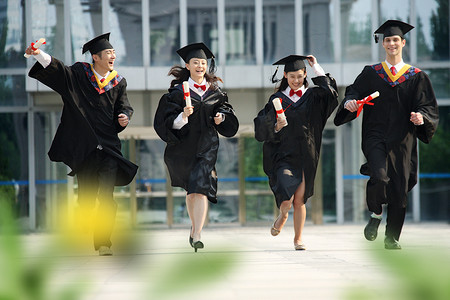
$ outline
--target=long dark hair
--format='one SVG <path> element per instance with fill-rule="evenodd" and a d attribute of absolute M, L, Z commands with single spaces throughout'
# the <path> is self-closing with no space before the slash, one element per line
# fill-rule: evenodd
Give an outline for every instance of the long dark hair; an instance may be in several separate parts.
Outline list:
<path fill-rule="evenodd" d="M 170 70 L 168 74 L 168 76 L 173 76 L 176 78 L 171 81 L 170 87 L 174 87 L 176 85 L 188 80 L 190 76 L 190 71 L 185 67 L 180 66 L 178 65 L 174 65 Z M 217 86 L 217 82 L 219 81 L 223 83 L 223 80 L 219 77 L 214 74 L 214 72 L 211 72 L 211 68 L 210 67 L 210 72 L 206 72 L 204 76 L 207 82 L 214 86 Z"/>
<path fill-rule="evenodd" d="M 276 83 L 280 81 L 282 82 L 279 85 L 275 86 L 275 92 L 279 92 L 285 90 L 289 85 L 286 77 L 284 77 L 284 73 L 281 81 L 280 79 L 276 79 L 276 75 L 278 70 L 278 66 L 277 68 L 271 79 L 272 81 L 272 83 Z M 305 87 L 306 89 L 309 85 L 309 83 L 307 80 L 307 76 L 305 76 L 303 84 Z M 306 73 L 306 68 L 302 68 L 303 72 Z"/>

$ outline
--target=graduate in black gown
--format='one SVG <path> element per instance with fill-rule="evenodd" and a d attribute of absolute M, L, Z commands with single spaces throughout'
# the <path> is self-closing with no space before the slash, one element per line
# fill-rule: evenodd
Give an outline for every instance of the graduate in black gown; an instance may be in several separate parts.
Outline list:
<path fill-rule="evenodd" d="M 380 96 L 371 101 L 374 105 L 363 105 L 362 142 L 362 150 L 368 162 L 361 167 L 361 173 L 370 176 L 366 189 L 366 198 L 368 209 L 372 213 L 364 232 L 365 238 L 370 241 L 376 240 L 377 232 L 382 216 L 382 205 L 387 203 L 387 222 L 384 241 L 386 249 L 401 249 L 399 240 L 405 217 L 407 201 L 407 193 L 413 188 L 417 181 L 417 137 L 424 143 L 429 143 L 438 125 L 438 109 L 436 100 L 430 80 L 426 73 L 415 67 L 404 63 L 402 56 L 402 51 L 406 43 L 404 35 L 414 27 L 398 20 L 388 20 L 375 31 L 375 38 L 376 42 L 379 34 L 383 34 L 382 44 L 386 54 L 386 59 L 382 63 L 366 66 L 356 79 L 353 84 L 347 87 L 345 97 L 340 105 L 334 121 L 337 126 L 355 119 L 360 105 L 355 101 L 378 91 Z"/>
<path fill-rule="evenodd" d="M 219 142 L 218 133 L 226 137 L 233 137 L 238 130 L 239 124 L 232 107 L 228 102 L 227 94 L 219 88 L 218 83 L 221 79 L 214 75 L 215 67 L 213 53 L 202 43 L 193 43 L 176 51 L 185 62 L 185 67 L 177 66 L 172 67 L 169 74 L 175 77 L 169 88 L 169 92 L 161 97 L 154 120 L 154 127 L 157 133 L 167 144 L 164 155 L 164 159 L 169 171 L 172 186 L 184 188 L 187 192 L 186 205 L 192 225 L 189 238 L 190 245 L 196 250 L 205 247 L 201 241 L 201 233 L 207 214 L 208 202 L 217 203 L 217 175 L 215 167 Z M 186 106 L 182 85 L 183 81 L 188 81 L 192 106 Z M 208 73 L 208 59 L 212 59 Z"/>
<path fill-rule="evenodd" d="M 275 236 L 279 234 L 288 218 L 289 209 L 294 205 L 294 246 L 296 250 L 305 250 L 306 248 L 302 240 L 302 233 L 306 216 L 306 210 L 305 203 L 313 194 L 314 181 L 321 147 L 322 133 L 328 118 L 336 107 L 338 94 L 335 80 L 330 75 L 325 73 L 313 55 L 305 56 L 291 55 L 278 61 L 273 65 L 284 65 L 284 76 L 275 94 L 271 95 L 269 101 L 254 120 L 255 128 L 255 138 L 263 143 L 263 162 L 264 170 L 269 179 L 269 184 L 280 212 L 271 229 L 271 234 Z M 307 60 L 317 76 L 311 79 L 317 87 L 308 88 L 307 74 L 304 60 Z M 286 119 L 278 118 L 272 102 L 276 98 L 280 98 Z"/>
<path fill-rule="evenodd" d="M 114 186 L 121 186 L 129 184 L 137 172 L 137 166 L 124 158 L 121 153 L 121 142 L 118 135 L 128 124 L 133 112 L 128 99 L 126 89 L 127 84 L 125 79 L 114 70 L 115 50 L 109 42 L 109 32 L 95 38 L 84 45 L 82 52 L 91 52 L 93 64 L 78 62 L 71 66 L 67 66 L 62 62 L 39 49 L 33 50 L 30 45 L 25 52 L 32 55 L 39 61 L 29 70 L 29 76 L 38 80 L 60 94 L 64 104 L 60 123 L 48 154 L 52 161 L 63 162 L 72 169 L 70 175 L 77 175 L 78 187 L 78 208 L 76 216 L 77 225 L 88 231 L 93 225 L 94 239 L 94 248 L 99 251 L 99 255 L 112 255 L 110 239 L 114 224 L 117 205 L 113 197 Z M 96 215 L 92 215 L 97 199 L 99 203 Z"/>

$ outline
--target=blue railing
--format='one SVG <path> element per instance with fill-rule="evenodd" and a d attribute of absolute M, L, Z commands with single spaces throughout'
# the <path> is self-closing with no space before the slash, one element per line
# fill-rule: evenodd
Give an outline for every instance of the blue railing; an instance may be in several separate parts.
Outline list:
<path fill-rule="evenodd" d="M 419 176 L 420 179 L 446 179 L 450 178 L 450 173 L 420 173 Z M 67 178 L 62 180 L 36 180 L 36 185 L 55 184 L 67 184 Z M 0 181 L 0 186 L 11 185 L 17 185 L 21 186 L 25 185 L 29 185 L 29 180 L 18 180 L 16 181 Z M 156 179 L 138 179 L 136 182 L 139 184 L 152 183 L 150 184 L 166 183 L 166 179 L 162 178 Z M 354 174 L 350 174 L 346 175 L 342 175 L 344 180 L 359 180 L 368 179 L 369 177 L 364 175 Z M 267 182 L 269 178 L 265 177 L 246 177 L 245 180 L 247 182 Z M 221 182 L 238 182 L 240 178 L 234 177 L 228 178 L 219 178 L 218 181 Z"/>

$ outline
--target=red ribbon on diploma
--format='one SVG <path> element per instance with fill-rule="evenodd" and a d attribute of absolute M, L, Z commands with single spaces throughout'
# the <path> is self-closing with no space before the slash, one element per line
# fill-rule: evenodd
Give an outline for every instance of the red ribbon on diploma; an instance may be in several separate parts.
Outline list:
<path fill-rule="evenodd" d="M 191 104 L 190 91 L 189 83 L 186 81 L 185 80 L 182 84 L 183 91 L 184 97 L 185 102 L 187 107 L 191 107 L 192 103 Z"/>
<path fill-rule="evenodd" d="M 34 47 L 35 43 L 33 41 L 31 44 L 31 48 L 33 51 L 37 51 L 35 50 L 39 49 Z M 44 44 L 46 44 L 46 42 L 41 43 Z M 37 40 L 36 43 L 38 42 Z"/>
<path fill-rule="evenodd" d="M 287 109 L 282 110 L 284 109 L 276 110 L 277 115 L 278 114 L 280 114 L 285 112 L 292 104 L 293 103 L 289 104 L 286 108 Z M 278 98 L 280 99 L 280 105 L 283 101 L 282 98 Z"/>
<path fill-rule="evenodd" d="M 364 104 L 365 105 L 369 105 L 373 106 L 375 104 L 371 102 L 370 101 L 379 96 L 379 92 L 377 91 L 366 97 L 362 100 L 357 100 L 356 103 L 361 106 L 359 106 L 357 112 L 357 117 L 358 117 L 363 109 Z"/>

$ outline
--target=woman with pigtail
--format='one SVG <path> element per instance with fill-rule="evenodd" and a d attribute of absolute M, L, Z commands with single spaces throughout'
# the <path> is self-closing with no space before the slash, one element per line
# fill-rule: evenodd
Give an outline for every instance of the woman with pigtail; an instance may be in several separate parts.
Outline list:
<path fill-rule="evenodd" d="M 157 133 L 167 144 L 164 155 L 164 159 L 169 171 L 172 186 L 180 187 L 186 190 L 186 205 L 192 225 L 189 237 L 189 242 L 196 252 L 200 248 L 205 248 L 201 240 L 201 233 L 207 214 L 208 202 L 217 203 L 217 176 L 215 167 L 219 142 L 218 133 L 226 137 L 233 137 L 238 130 L 239 124 L 232 107 L 228 102 L 227 94 L 219 88 L 218 83 L 221 79 L 214 75 L 215 67 L 214 56 L 204 43 L 193 43 L 176 51 L 185 62 L 185 67 L 175 66 L 171 68 L 169 75 L 174 76 L 168 93 L 164 94 L 159 103 L 154 120 L 154 127 Z M 188 82 L 189 92 L 183 90 L 183 82 Z M 190 94 L 191 106 L 184 98 L 186 94 Z M 212 59 L 208 73 L 208 59 Z"/>
<path fill-rule="evenodd" d="M 322 133 L 328 118 L 336 107 L 338 94 L 335 80 L 321 68 L 314 56 L 290 55 L 274 63 L 274 65 L 284 65 L 284 72 L 283 77 L 274 94 L 271 95 L 269 101 L 254 120 L 255 128 L 255 137 L 258 141 L 263 142 L 263 162 L 264 170 L 268 177 L 270 187 L 274 195 L 277 206 L 280 210 L 280 214 L 271 227 L 271 233 L 274 237 L 280 233 L 287 220 L 290 209 L 294 207 L 293 219 L 294 223 L 294 250 L 305 250 L 306 247 L 302 240 L 302 233 L 306 217 L 306 209 L 305 204 L 308 198 L 313 195 L 314 180 L 318 163 L 322 137 Z M 316 87 L 309 88 L 304 60 L 308 62 L 317 76 L 312 79 Z M 273 101 L 281 101 L 281 107 L 275 109 Z M 272 77 L 272 82 L 276 84 L 276 70 Z"/>

